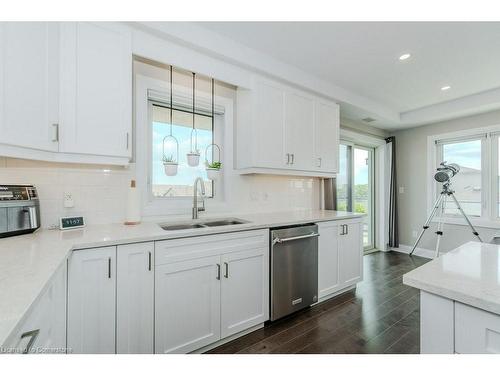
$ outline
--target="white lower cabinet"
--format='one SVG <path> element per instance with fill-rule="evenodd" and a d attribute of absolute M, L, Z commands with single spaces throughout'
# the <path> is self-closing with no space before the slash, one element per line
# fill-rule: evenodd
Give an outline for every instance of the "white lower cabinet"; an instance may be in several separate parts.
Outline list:
<path fill-rule="evenodd" d="M 3 347 L 13 353 L 46 354 L 60 354 L 66 352 L 66 285 L 67 267 L 65 262 L 55 274 L 49 283 L 48 287 L 34 304 L 24 319 L 21 324 L 7 340 Z"/>
<path fill-rule="evenodd" d="M 340 283 L 341 283 L 340 287 L 343 288 L 353 285 L 362 280 L 363 270 L 363 246 L 361 225 L 363 224 L 359 221 L 339 221 L 339 263 L 341 266 L 339 270 Z"/>
<path fill-rule="evenodd" d="M 220 256 L 208 257 L 161 265 L 156 268 L 156 353 L 186 353 L 220 340 Z"/>
<path fill-rule="evenodd" d="M 455 352 L 465 354 L 500 354 L 500 316 L 462 303 L 455 302 Z"/>
<path fill-rule="evenodd" d="M 264 247 L 254 249 L 221 255 L 221 263 L 223 271 L 221 286 L 221 338 L 227 337 L 259 324 L 268 319 L 269 311 L 269 254 Z"/>
<path fill-rule="evenodd" d="M 155 353 L 187 353 L 198 349 L 262 323 L 268 319 L 269 302 L 268 297 L 269 285 L 268 274 L 269 244 L 269 230 L 251 231 L 156 242 L 155 299 Z"/>
<path fill-rule="evenodd" d="M 101 248 L 80 250 L 74 251 L 69 260 L 68 277 L 68 297 L 67 344 L 69 353 L 116 353 L 115 340 L 116 282 L 116 246 Z"/>
<path fill-rule="evenodd" d="M 153 353 L 154 315 L 154 242 L 145 242 L 147 243 L 130 244 L 117 247 L 116 314 L 116 325 L 117 329 L 116 336 L 116 353 Z"/>
<path fill-rule="evenodd" d="M 339 221 L 322 222 L 318 223 L 319 236 L 318 243 L 318 279 L 319 299 L 325 299 L 339 291 L 354 285 L 362 280 L 363 269 L 362 265 L 363 245 L 362 247 L 361 228 L 362 223 L 358 220 L 345 220 Z"/>

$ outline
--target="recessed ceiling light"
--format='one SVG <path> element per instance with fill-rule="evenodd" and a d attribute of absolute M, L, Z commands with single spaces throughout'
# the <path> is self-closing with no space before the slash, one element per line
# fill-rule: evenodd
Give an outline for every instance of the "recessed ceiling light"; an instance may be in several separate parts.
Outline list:
<path fill-rule="evenodd" d="M 440 90 L 444 91 L 449 90 L 451 87 L 447 85 L 440 88 L 442 89 Z"/>
<path fill-rule="evenodd" d="M 407 53 L 404 54 L 399 57 L 399 60 L 403 61 L 406 60 L 411 57 L 411 54 Z"/>

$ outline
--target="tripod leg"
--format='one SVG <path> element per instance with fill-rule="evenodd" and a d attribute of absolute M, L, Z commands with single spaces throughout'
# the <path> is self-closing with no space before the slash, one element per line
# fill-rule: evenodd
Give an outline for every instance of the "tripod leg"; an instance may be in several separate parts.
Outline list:
<path fill-rule="evenodd" d="M 437 236 L 437 240 L 435 250 L 435 256 L 433 257 L 438 258 L 439 256 L 439 251 L 441 239 L 443 235 L 443 229 L 442 231 L 444 224 L 443 218 L 444 212 L 446 207 L 447 197 L 445 194 L 444 197 L 442 201 L 441 210 L 440 220 L 439 220 L 436 233 L 438 237 Z"/>
<path fill-rule="evenodd" d="M 480 242 L 483 242 L 479 235 L 479 234 L 474 227 L 465 213 L 462 208 L 458 201 L 453 193 L 450 194 L 454 201 L 458 209 L 465 219 L 470 228 L 471 228 L 472 232 L 477 238 Z"/>
<path fill-rule="evenodd" d="M 415 242 L 409 255 L 412 255 L 421 239 L 426 229 L 428 229 L 431 221 L 437 210 L 440 206 L 441 202 L 444 198 L 444 194 L 442 192 L 439 198 L 438 198 L 434 204 L 434 206 L 428 218 L 423 226 L 423 228 L 420 233 Z"/>

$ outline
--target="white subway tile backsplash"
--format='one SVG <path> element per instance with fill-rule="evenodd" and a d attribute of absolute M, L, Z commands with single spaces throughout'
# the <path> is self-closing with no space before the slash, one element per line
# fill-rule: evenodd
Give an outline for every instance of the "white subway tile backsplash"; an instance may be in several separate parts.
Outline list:
<path fill-rule="evenodd" d="M 0 158 L 0 184 L 12 184 L 19 183 L 34 184 L 38 189 L 40 198 L 42 227 L 47 228 L 58 224 L 59 216 L 85 215 L 88 224 L 98 224 L 124 222 L 126 211 L 126 201 L 130 180 L 135 177 L 133 168 L 109 167 L 82 165 L 71 165 Z M 263 175 L 242 176 L 230 172 L 226 177 L 226 185 L 215 187 L 223 194 L 225 203 L 219 211 L 244 212 L 264 212 L 300 209 L 317 209 L 319 205 L 319 179 Z M 64 208 L 64 192 L 73 194 L 74 208 Z M 185 215 L 190 213 L 188 208 Z"/>

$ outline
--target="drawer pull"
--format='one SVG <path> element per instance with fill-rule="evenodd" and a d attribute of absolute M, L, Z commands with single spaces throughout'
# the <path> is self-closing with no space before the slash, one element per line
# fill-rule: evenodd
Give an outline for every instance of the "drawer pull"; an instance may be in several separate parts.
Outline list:
<path fill-rule="evenodd" d="M 30 331 L 24 333 L 21 335 L 21 339 L 23 339 L 29 337 L 30 337 L 30 339 L 28 343 L 22 353 L 24 354 L 28 354 L 31 350 L 33 345 L 37 338 L 40 331 L 41 330 L 38 329 Z"/>
<path fill-rule="evenodd" d="M 217 264 L 217 274 L 216 279 L 219 280 L 220 280 L 221 272 L 221 268 L 220 264 Z"/>
<path fill-rule="evenodd" d="M 226 262 L 224 262 L 225 268 L 225 273 L 224 277 L 227 278 L 228 278 L 229 274 L 228 273 L 228 263 Z"/>

